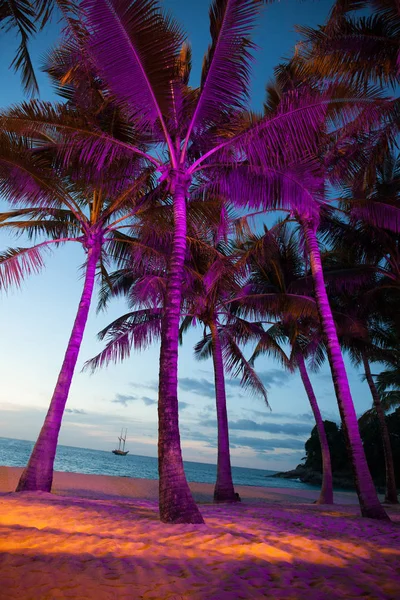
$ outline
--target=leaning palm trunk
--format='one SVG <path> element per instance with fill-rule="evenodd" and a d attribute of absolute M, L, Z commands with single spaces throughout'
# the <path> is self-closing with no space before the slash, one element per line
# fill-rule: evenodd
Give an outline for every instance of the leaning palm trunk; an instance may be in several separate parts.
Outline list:
<path fill-rule="evenodd" d="M 89 247 L 84 285 L 80 302 L 62 366 L 45 420 L 26 467 L 21 476 L 16 491 L 51 491 L 53 476 L 53 469 L 59 433 L 66 404 L 87 320 L 94 287 L 96 268 L 100 253 L 100 245 L 98 241 Z"/>
<path fill-rule="evenodd" d="M 350 390 L 346 371 L 326 290 L 319 247 L 316 235 L 317 225 L 315 219 L 300 219 L 303 230 L 310 259 L 310 263 L 315 292 L 317 307 L 326 344 L 329 362 L 347 447 L 354 475 L 356 489 L 359 500 L 362 516 L 379 519 L 389 519 L 379 500 L 367 463 L 359 431 L 357 418 Z"/>
<path fill-rule="evenodd" d="M 212 346 L 216 400 L 217 423 L 218 433 L 218 448 L 217 477 L 214 492 L 214 502 L 233 502 L 237 501 L 233 484 L 230 458 L 229 439 L 229 434 L 227 412 L 224 370 L 221 344 L 215 319 L 213 319 L 209 325 L 211 330 Z"/>
<path fill-rule="evenodd" d="M 329 446 L 323 421 L 310 379 L 308 375 L 303 355 L 299 352 L 296 357 L 302 381 L 304 386 L 312 409 L 316 424 L 321 448 L 322 462 L 322 470 L 323 476 L 321 489 L 317 504 L 333 504 L 333 495 L 332 472 Z"/>
<path fill-rule="evenodd" d="M 368 359 L 364 353 L 363 355 L 363 363 L 366 377 L 371 393 L 376 413 L 378 418 L 383 445 L 385 465 L 386 483 L 385 502 L 393 504 L 398 504 L 398 501 L 394 468 L 393 457 L 391 446 L 389 433 L 384 413 L 376 386 L 373 380 Z"/>
<path fill-rule="evenodd" d="M 159 502 L 160 518 L 162 522 L 183 523 L 204 523 L 203 519 L 194 501 L 187 482 L 183 466 L 179 429 L 177 388 L 178 346 L 181 293 L 184 260 L 186 247 L 186 186 L 178 180 L 175 184 L 174 197 L 174 237 L 172 253 L 169 268 L 164 316 L 162 327 L 160 357 L 158 414 L 159 420 L 158 458 L 159 462 Z"/>

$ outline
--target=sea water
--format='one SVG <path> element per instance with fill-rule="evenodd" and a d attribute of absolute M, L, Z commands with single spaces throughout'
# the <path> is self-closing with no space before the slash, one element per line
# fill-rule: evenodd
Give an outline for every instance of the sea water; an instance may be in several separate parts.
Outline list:
<path fill-rule="evenodd" d="M 121 456 L 114 455 L 111 451 L 106 451 L 58 445 L 56 455 L 54 469 L 58 471 L 140 478 L 149 479 L 158 479 L 157 459 L 153 457 L 140 456 L 132 454 Z M 296 489 L 316 489 L 316 487 L 296 480 L 270 478 L 276 471 L 239 467 L 233 466 L 231 471 L 235 485 L 242 485 L 268 487 L 278 487 Z M 0 437 L 0 465 L 22 467 L 26 465 L 35 442 Z M 184 467 L 188 481 L 206 483 L 215 483 L 216 475 L 216 465 L 212 464 L 184 461 Z"/>

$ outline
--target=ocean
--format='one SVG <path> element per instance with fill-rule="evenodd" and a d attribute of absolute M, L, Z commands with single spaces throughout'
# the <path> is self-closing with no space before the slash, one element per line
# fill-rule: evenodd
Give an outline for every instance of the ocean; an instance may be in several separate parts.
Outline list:
<path fill-rule="evenodd" d="M 158 479 L 157 458 L 129 454 L 125 456 L 116 456 L 112 452 L 59 445 L 57 451 L 54 468 L 59 471 L 141 478 L 148 479 Z M 232 472 L 234 484 L 241 485 L 298 489 L 317 489 L 316 486 L 311 485 L 295 480 L 270 478 L 276 471 L 247 468 L 232 466 Z M 0 465 L 22 467 L 26 465 L 34 444 L 33 442 L 0 437 Z M 216 475 L 216 465 L 185 461 L 184 466 L 188 481 L 207 483 L 215 483 Z"/>

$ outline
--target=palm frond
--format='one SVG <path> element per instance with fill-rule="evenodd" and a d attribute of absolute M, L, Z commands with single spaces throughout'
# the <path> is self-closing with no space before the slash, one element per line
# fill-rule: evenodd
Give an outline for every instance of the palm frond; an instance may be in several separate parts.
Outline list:
<path fill-rule="evenodd" d="M 310 297 L 273 292 L 271 293 L 261 293 L 257 294 L 249 293 L 245 293 L 240 297 L 234 298 L 238 305 L 238 309 L 242 315 L 253 320 L 261 320 L 271 318 L 279 319 L 288 314 L 294 319 L 298 318 L 309 317 L 318 318 L 317 310 L 315 300 Z"/>
<path fill-rule="evenodd" d="M 44 220 L 40 220 L 18 221 L 14 220 L 9 222 L 0 223 L 0 229 L 8 229 L 13 233 L 17 235 L 27 235 L 28 239 L 31 240 L 41 235 L 45 235 L 54 238 L 77 238 L 82 232 L 79 225 L 75 222 L 66 221 Z"/>
<path fill-rule="evenodd" d="M 373 202 L 372 200 L 364 201 L 360 201 L 352 200 L 351 205 L 351 213 L 355 218 L 362 219 L 366 222 L 376 227 L 399 233 L 400 231 L 400 207 L 381 202 Z"/>
<path fill-rule="evenodd" d="M 248 102 L 250 83 L 250 66 L 252 58 L 251 51 L 254 46 L 251 42 L 249 36 L 253 28 L 258 9 L 257 3 L 252 0 L 214 0 L 210 8 L 210 30 L 212 42 L 204 58 L 203 65 L 199 99 L 190 124 L 190 129 L 197 128 L 201 130 L 221 121 L 221 116 L 228 118 L 232 111 L 243 110 Z"/>
<path fill-rule="evenodd" d="M 183 342 L 183 336 L 190 328 L 193 324 L 194 318 L 191 316 L 185 316 L 182 320 L 180 325 L 179 332 L 179 344 L 181 345 Z"/>
<path fill-rule="evenodd" d="M 86 0 L 83 4 L 90 30 L 89 50 L 103 78 L 107 83 L 111 92 L 114 96 L 143 128 L 150 125 L 170 112 L 171 102 L 171 83 L 176 78 L 178 61 L 183 39 L 183 35 L 175 21 L 163 15 L 157 0 L 132 0 L 127 2 L 119 0 Z"/>
<path fill-rule="evenodd" d="M 0 254 L 0 288 L 6 290 L 13 285 L 19 286 L 26 277 L 30 275 L 39 273 L 44 266 L 44 256 L 50 250 L 46 244 L 41 244 L 28 248 L 10 248 Z"/>
<path fill-rule="evenodd" d="M 204 334 L 203 338 L 196 343 L 194 347 L 194 354 L 197 360 L 205 360 L 212 357 L 213 348 L 212 347 L 212 339 L 211 334 Z"/>
<path fill-rule="evenodd" d="M 7 30 L 14 29 L 18 32 L 20 43 L 15 56 L 11 64 L 16 72 L 21 72 L 23 86 L 26 93 L 30 95 L 38 95 L 39 89 L 30 54 L 28 48 L 29 39 L 36 33 L 35 21 L 38 16 L 35 10 L 35 6 L 27 0 L 7 0 L 4 4 L 4 10 L 1 15 L 2 19 L 6 21 L 6 24 L 1 26 Z"/>
<path fill-rule="evenodd" d="M 258 356 L 265 355 L 270 356 L 279 361 L 280 364 L 286 369 L 294 371 L 294 367 L 291 362 L 290 358 L 282 347 L 283 343 L 288 343 L 288 338 L 284 333 L 280 324 L 272 326 L 260 336 L 260 338 L 249 361 L 252 366 Z"/>
<path fill-rule="evenodd" d="M 389 412 L 391 410 L 400 406 L 400 390 L 390 390 L 392 391 L 383 392 L 381 395 L 381 403 L 382 407 L 385 412 Z"/>
<path fill-rule="evenodd" d="M 89 123 L 87 117 L 68 104 L 60 104 L 33 100 L 19 105 L 0 113 L 0 123 L 2 130 L 20 135 L 33 136 L 43 143 L 50 143 L 55 145 L 63 164 L 67 165 L 74 161 L 78 164 L 95 165 L 97 173 L 101 171 L 104 166 L 126 157 L 133 156 L 142 157 L 149 164 L 160 164 L 154 157 L 146 153 L 141 142 L 132 127 L 124 127 L 123 140 L 101 130 L 98 125 Z"/>
<path fill-rule="evenodd" d="M 130 356 L 132 348 L 139 350 L 146 348 L 154 341 L 159 339 L 161 335 L 161 323 L 162 311 L 158 309 L 147 310 L 143 309 L 126 314 L 118 318 L 103 329 L 98 335 L 100 339 L 108 338 L 109 340 L 103 350 L 97 355 L 91 359 L 85 362 L 83 370 L 90 370 L 93 372 L 101 367 L 106 366 L 111 362 L 121 362 Z"/>
<path fill-rule="evenodd" d="M 249 361 L 247 361 L 239 347 L 233 338 L 230 336 L 221 335 L 221 340 L 225 369 L 234 377 L 241 375 L 241 386 L 245 389 L 257 395 L 261 395 L 265 401 L 266 405 L 270 408 L 267 395 L 267 392 L 264 385 Z"/>
<path fill-rule="evenodd" d="M 334 78 L 340 81 L 349 81 L 361 85 L 370 80 L 383 84 L 395 84 L 398 79 L 398 57 L 400 46 L 399 37 L 400 19 L 394 10 L 389 19 L 386 14 L 377 12 L 367 17 L 332 19 L 328 25 L 315 29 L 308 27 L 296 27 L 304 39 L 304 43 L 298 45 L 298 52 L 304 63 L 303 68 L 305 73 L 312 75 L 316 73 L 320 76 Z"/>

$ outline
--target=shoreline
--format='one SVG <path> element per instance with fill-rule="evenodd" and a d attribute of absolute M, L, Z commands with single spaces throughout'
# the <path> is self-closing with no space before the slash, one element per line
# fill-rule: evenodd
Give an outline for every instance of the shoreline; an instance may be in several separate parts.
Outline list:
<path fill-rule="evenodd" d="M 72 472 L 55 471 L 52 490 L 53 495 L 73 496 L 96 499 L 124 498 L 134 500 L 141 500 L 158 501 L 158 479 L 145 479 L 123 476 L 90 474 L 90 475 Z M 313 503 L 319 496 L 319 488 L 311 489 L 303 489 L 279 487 L 268 487 L 241 485 L 235 485 L 235 489 L 240 495 L 242 502 L 278 503 L 282 502 L 299 503 Z M 24 467 L 17 467 L 0 466 L 0 493 L 7 493 L 14 492 Z M 214 484 L 209 483 L 189 482 L 189 486 L 196 501 L 200 503 L 213 503 Z M 337 504 L 343 504 L 358 505 L 358 499 L 355 492 L 347 491 L 334 492 L 334 499 Z"/>

